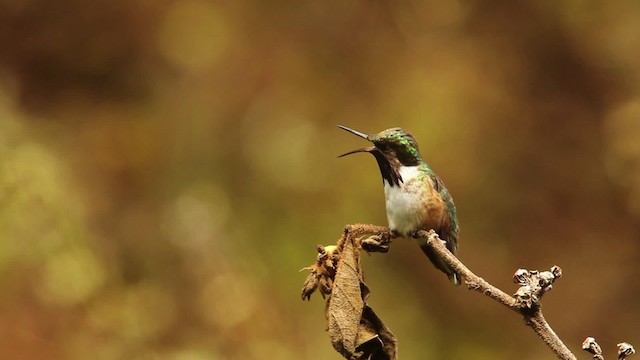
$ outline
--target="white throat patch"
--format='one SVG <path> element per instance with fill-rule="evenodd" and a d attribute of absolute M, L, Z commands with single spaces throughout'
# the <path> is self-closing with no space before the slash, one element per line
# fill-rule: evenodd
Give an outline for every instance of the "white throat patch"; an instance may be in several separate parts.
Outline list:
<path fill-rule="evenodd" d="M 425 190 L 423 186 L 414 181 L 418 176 L 422 175 L 419 166 L 402 166 L 399 170 L 402 180 L 399 186 L 392 187 L 385 179 L 384 188 L 387 216 L 389 228 L 398 232 L 404 235 L 416 230 L 420 227 L 423 215 L 423 209 L 425 205 Z"/>

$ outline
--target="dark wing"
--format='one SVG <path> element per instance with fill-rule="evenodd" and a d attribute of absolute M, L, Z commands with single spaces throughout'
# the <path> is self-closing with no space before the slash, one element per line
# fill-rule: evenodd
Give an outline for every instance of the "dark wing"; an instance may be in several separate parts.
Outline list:
<path fill-rule="evenodd" d="M 446 208 L 445 217 L 439 229 L 435 229 L 441 239 L 445 241 L 447 247 L 451 253 L 455 255 L 457 250 L 458 230 L 458 225 L 455 205 L 451 196 L 441 180 L 432 170 L 425 165 L 426 170 L 435 189 L 440 195 L 444 201 Z M 452 283 L 459 286 L 461 282 L 461 277 L 443 261 L 439 257 L 426 242 L 420 244 L 422 250 L 437 268 L 446 273 Z"/>
<path fill-rule="evenodd" d="M 440 228 L 439 234 L 446 243 L 449 250 L 455 255 L 457 250 L 457 245 L 459 228 L 457 218 L 456 208 L 452 197 L 442 181 L 432 170 L 430 176 L 433 182 L 435 188 L 439 193 L 444 201 L 446 206 L 446 218 L 441 229 Z"/>

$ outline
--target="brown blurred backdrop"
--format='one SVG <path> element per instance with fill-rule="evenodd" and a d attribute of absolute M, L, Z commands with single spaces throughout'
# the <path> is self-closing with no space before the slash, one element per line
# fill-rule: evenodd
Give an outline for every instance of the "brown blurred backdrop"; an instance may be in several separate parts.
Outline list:
<path fill-rule="evenodd" d="M 640 243 L 640 1 L 487 1 L 290 1 L 0 0 L 0 359 L 337 359 L 325 332 L 322 299 L 300 302 L 299 291 L 306 274 L 297 271 L 314 260 L 316 243 L 334 243 L 346 222 L 386 224 L 380 175 L 374 160 L 366 155 L 336 160 L 336 155 L 365 144 L 335 127 L 339 123 L 370 133 L 397 125 L 409 129 L 419 139 L 424 157 L 446 182 L 456 201 L 462 230 L 459 256 L 472 270 L 510 293 L 515 289 L 510 279 L 516 268 L 546 269 L 559 264 L 565 273 L 543 303 L 550 324 L 576 353 L 585 336 L 595 336 L 611 358 L 617 342 L 626 341 L 639 346 Z M 370 303 L 400 339 L 400 359 L 549 359 L 554 357 L 518 317 L 479 295 L 451 286 L 410 241 L 397 241 L 389 254 L 365 256 L 364 267 L 372 293 Z"/>

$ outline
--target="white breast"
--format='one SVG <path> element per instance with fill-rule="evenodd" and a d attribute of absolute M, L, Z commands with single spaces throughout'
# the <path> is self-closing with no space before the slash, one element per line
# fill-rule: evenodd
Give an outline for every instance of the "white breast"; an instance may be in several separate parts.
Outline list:
<path fill-rule="evenodd" d="M 425 205 L 425 198 L 424 187 L 420 186 L 419 182 L 412 181 L 421 174 L 417 166 L 406 167 L 402 166 L 399 171 L 403 181 L 399 186 L 392 187 L 386 180 L 384 184 L 384 188 L 386 203 L 386 209 L 389 227 L 391 229 L 406 235 L 407 234 L 418 229 L 422 222 L 423 208 Z"/>

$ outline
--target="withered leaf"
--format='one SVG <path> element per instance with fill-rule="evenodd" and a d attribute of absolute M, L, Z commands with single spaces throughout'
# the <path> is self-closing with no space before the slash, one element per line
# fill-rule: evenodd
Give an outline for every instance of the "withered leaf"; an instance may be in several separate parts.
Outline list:
<path fill-rule="evenodd" d="M 361 278 L 359 260 L 359 253 L 350 241 L 347 241 L 342 252 L 340 261 L 338 264 L 331 296 L 328 305 L 326 314 L 328 323 L 328 331 L 333 345 L 335 349 L 349 359 L 355 353 L 358 330 L 364 307 L 364 302 L 360 286 Z"/>
<path fill-rule="evenodd" d="M 337 268 L 331 296 L 328 302 L 326 313 L 328 324 L 328 331 L 334 348 L 346 358 L 351 359 L 396 360 L 397 342 L 395 337 L 378 317 L 372 309 L 366 305 L 365 300 L 370 290 L 363 281 L 358 250 L 351 241 L 346 241 Z"/>
<path fill-rule="evenodd" d="M 359 328 L 356 351 L 363 354 L 361 358 L 375 360 L 397 360 L 397 339 L 390 330 L 375 313 L 373 309 L 366 305 L 365 306 L 362 319 Z"/>

